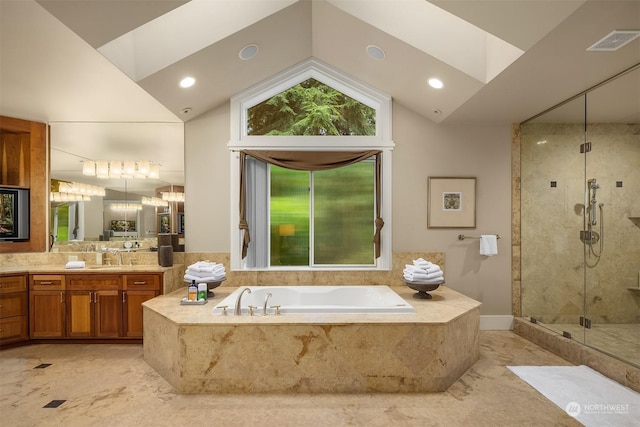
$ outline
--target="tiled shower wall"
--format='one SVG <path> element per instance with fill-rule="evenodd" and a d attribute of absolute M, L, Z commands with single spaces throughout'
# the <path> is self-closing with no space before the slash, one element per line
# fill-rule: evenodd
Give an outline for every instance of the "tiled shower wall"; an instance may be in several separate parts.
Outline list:
<path fill-rule="evenodd" d="M 640 266 L 640 124 L 589 124 L 587 138 L 593 145 L 592 151 L 587 154 L 586 175 L 584 154 L 580 154 L 580 144 L 584 142 L 583 124 L 526 124 L 519 129 L 520 145 L 520 221 L 521 243 L 519 254 L 521 259 L 520 284 L 514 274 L 514 295 L 521 298 L 521 316 L 532 316 L 545 323 L 577 323 L 580 316 L 585 315 L 595 323 L 640 323 L 640 292 L 628 289 L 638 286 Z M 587 254 L 579 237 L 583 224 L 586 179 L 596 178 L 600 186 L 597 195 L 598 203 L 604 203 L 604 219 L 598 214 L 598 221 L 604 221 L 604 250 L 600 258 Z M 585 283 L 583 265 L 586 259 L 587 266 Z M 600 232 L 599 223 L 593 230 Z M 518 136 L 516 128 L 513 139 Z"/>

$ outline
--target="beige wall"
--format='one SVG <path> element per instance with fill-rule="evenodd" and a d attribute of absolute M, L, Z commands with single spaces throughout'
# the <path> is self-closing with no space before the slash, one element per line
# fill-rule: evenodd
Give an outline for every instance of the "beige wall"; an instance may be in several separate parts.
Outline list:
<path fill-rule="evenodd" d="M 393 252 L 445 252 L 446 285 L 481 302 L 481 315 L 511 315 L 510 194 L 510 163 L 511 125 L 481 126 L 444 126 L 435 124 L 398 104 L 394 104 L 393 137 L 396 147 L 393 153 Z M 185 237 L 187 252 L 228 252 L 230 248 L 230 209 L 238 208 L 229 206 L 230 194 L 230 176 L 228 143 L 230 122 L 229 105 L 224 105 L 185 124 L 185 213 L 188 220 Z M 477 206 L 476 229 L 427 229 L 427 180 L 428 176 L 468 176 L 477 178 Z M 479 256 L 479 240 L 458 241 L 457 236 L 461 233 L 476 236 L 483 234 L 500 234 L 497 257 Z"/>

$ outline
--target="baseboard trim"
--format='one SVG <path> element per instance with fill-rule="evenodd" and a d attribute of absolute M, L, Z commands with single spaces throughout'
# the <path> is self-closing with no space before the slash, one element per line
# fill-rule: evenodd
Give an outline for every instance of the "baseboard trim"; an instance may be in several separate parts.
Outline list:
<path fill-rule="evenodd" d="M 513 323 L 514 315 L 480 315 L 480 330 L 513 330 Z"/>

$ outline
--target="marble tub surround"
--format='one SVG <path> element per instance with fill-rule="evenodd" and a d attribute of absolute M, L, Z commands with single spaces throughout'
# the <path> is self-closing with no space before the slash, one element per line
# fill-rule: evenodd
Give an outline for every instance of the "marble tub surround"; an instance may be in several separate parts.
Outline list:
<path fill-rule="evenodd" d="M 581 424 L 507 369 L 510 365 L 569 365 L 565 360 L 509 331 L 480 331 L 480 359 L 446 391 L 441 393 L 345 394 L 316 394 L 300 393 L 278 394 L 230 394 L 213 396 L 206 394 L 180 394 L 144 361 L 142 345 L 120 344 L 87 345 L 79 344 L 39 344 L 0 351 L 0 411 L 4 425 L 18 427 L 53 425 L 78 427 L 139 426 L 217 425 L 298 427 L 303 426 L 399 426 L 425 427 L 430 426 L 558 426 L 573 427 Z M 66 401 L 57 408 L 43 408 L 50 402 L 57 399 Z M 52 363 L 45 369 L 33 369 L 43 363 Z"/>
<path fill-rule="evenodd" d="M 181 393 L 335 392 L 340 393 L 381 392 L 433 392 L 446 390 L 478 360 L 479 303 L 443 286 L 435 293 L 433 300 L 417 301 L 412 299 L 412 290 L 406 287 L 393 287 L 395 291 L 416 309 L 416 314 L 376 314 L 364 315 L 330 314 L 266 316 L 236 316 L 212 315 L 212 308 L 234 289 L 219 287 L 215 297 L 202 306 L 183 306 L 178 303 L 184 295 L 183 289 L 144 303 L 144 356 L 146 361 Z"/>

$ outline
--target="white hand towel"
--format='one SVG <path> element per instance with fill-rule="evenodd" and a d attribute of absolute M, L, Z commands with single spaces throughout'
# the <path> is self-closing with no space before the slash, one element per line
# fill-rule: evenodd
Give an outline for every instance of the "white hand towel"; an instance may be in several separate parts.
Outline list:
<path fill-rule="evenodd" d="M 497 235 L 481 235 L 480 240 L 480 255 L 489 256 L 497 255 Z"/>
<path fill-rule="evenodd" d="M 70 269 L 85 268 L 85 261 L 70 261 L 66 263 L 65 267 L 66 269 Z"/>

